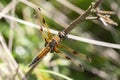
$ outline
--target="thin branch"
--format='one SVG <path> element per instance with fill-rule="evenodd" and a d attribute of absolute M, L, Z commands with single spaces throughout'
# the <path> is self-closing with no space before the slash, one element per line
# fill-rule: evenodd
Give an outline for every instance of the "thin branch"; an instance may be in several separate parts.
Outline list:
<path fill-rule="evenodd" d="M 97 20 L 93 20 L 95 21 L 91 21 L 103 28 L 111 32 L 111 34 L 116 42 L 117 43 L 119 44 L 119 40 L 120 42 L 119 38 L 119 34 L 118 36 L 117 32 L 112 25 L 109 25 L 105 26 L 98 21 Z M 77 7 L 71 3 L 66 0 L 57 0 L 58 2 L 69 8 L 73 11 L 81 15 L 84 11 L 85 13 L 85 11 Z M 109 13 L 112 14 L 113 14 L 113 12 Z M 109 3 L 110 3 L 111 2 L 109 2 Z M 117 5 L 117 4 L 116 3 L 116 5 Z M 106 14 L 106 11 L 105 12 Z M 115 10 L 115 12 L 116 12 L 116 11 Z M 91 16 L 91 15 L 90 14 L 90 16 Z M 89 16 L 88 15 L 88 17 L 89 17 Z M 109 1 L 109 0 L 108 0 L 108 1 Z"/>
<path fill-rule="evenodd" d="M 68 38 L 75 40 L 80 41 L 87 43 L 89 43 L 95 45 L 107 47 L 112 48 L 120 49 L 120 45 L 112 44 L 114 43 L 109 43 L 101 41 L 89 39 L 80 37 L 73 35 L 68 35 Z"/>
<path fill-rule="evenodd" d="M 95 45 L 108 47 L 118 49 L 120 49 L 120 45 L 111 43 L 104 42 L 100 41 L 94 40 L 89 39 L 76 36 L 72 35 L 68 35 L 68 38 L 75 40 L 81 41 L 87 43 L 89 43 Z M 11 16 L 3 14 L 0 13 L 1 16 L 2 14 L 5 18 L 16 21 L 17 22 L 21 23 L 30 27 L 36 28 L 39 29 L 40 28 L 39 25 L 34 24 L 30 22 L 25 21 Z M 58 34 L 58 31 L 51 29 L 50 28 L 51 33 L 56 34 Z M 47 31 L 45 30 L 47 29 L 43 28 L 44 31 Z M 102 44 L 101 45 L 101 43 L 102 43 Z"/>
<path fill-rule="evenodd" d="M 91 10 L 93 10 L 99 6 L 104 0 L 99 0 L 94 3 L 95 4 L 92 3 L 88 9 L 80 16 L 72 22 L 71 21 L 70 25 L 68 25 L 66 29 L 64 31 L 67 35 L 72 29 L 76 27 L 76 24 L 80 23 L 85 20 L 85 18 L 89 16 L 91 12 Z"/>
<path fill-rule="evenodd" d="M 10 51 L 12 50 L 12 46 L 14 33 L 15 22 L 14 21 L 10 21 L 10 30 L 9 34 L 10 32 L 9 37 L 8 47 Z M 11 11 L 11 15 L 14 16 L 15 16 L 15 10 L 16 4 L 16 0 L 12 0 L 13 2 L 12 6 L 10 7 L 12 7 Z"/>
<path fill-rule="evenodd" d="M 99 7 L 104 0 L 98 0 L 93 7 L 95 8 Z"/>
<path fill-rule="evenodd" d="M 11 7 L 13 3 L 14 5 L 14 1 L 13 0 L 0 12 L 4 14 L 5 14 L 9 12 L 10 11 L 12 7 Z M 4 15 L 0 15 L 0 20 L 3 16 Z"/>
<path fill-rule="evenodd" d="M 17 63 L 13 57 L 7 46 L 4 42 L 4 40 L 2 34 L 0 34 L 0 42 L 2 46 L 5 50 L 6 52 L 7 57 L 8 56 L 10 57 L 8 57 L 10 61 L 11 61 L 15 68 L 16 70 L 18 68 L 18 64 Z M 18 71 L 19 75 L 20 74 L 21 79 L 26 77 L 24 75 L 23 73 L 19 68 Z"/>

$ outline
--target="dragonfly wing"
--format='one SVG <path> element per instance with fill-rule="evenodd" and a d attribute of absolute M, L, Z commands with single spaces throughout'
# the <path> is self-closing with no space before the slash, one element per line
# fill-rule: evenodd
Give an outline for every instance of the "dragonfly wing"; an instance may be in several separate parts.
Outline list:
<path fill-rule="evenodd" d="M 54 50 L 57 54 L 58 52 L 58 55 L 70 61 L 71 62 L 73 62 L 71 63 L 75 65 L 74 68 L 77 67 L 75 68 L 80 70 L 78 71 L 84 71 L 84 69 L 80 62 L 79 62 L 67 55 L 61 51 L 60 51 L 56 46 Z M 71 67 L 73 67 L 72 65 Z"/>
<path fill-rule="evenodd" d="M 59 47 L 74 55 L 80 59 L 80 60 L 84 62 L 84 61 L 87 62 L 91 62 L 91 58 L 90 58 L 87 56 L 81 53 L 79 53 L 76 51 L 68 47 L 61 44 L 59 44 L 58 47 Z"/>
<path fill-rule="evenodd" d="M 51 39 L 52 38 L 51 33 L 49 29 L 45 19 L 42 13 L 40 8 L 38 8 L 37 12 L 38 18 L 42 26 L 46 28 L 47 30 L 47 35 L 48 39 Z"/>

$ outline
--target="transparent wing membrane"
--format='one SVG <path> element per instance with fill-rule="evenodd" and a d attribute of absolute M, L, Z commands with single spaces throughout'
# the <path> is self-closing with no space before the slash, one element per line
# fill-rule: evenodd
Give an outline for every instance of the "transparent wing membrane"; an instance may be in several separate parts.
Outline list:
<path fill-rule="evenodd" d="M 81 60 L 87 62 L 91 62 L 91 58 L 90 58 L 87 56 L 81 53 L 79 53 L 76 51 L 68 47 L 61 44 L 59 44 L 58 47 L 63 49 L 68 52 L 70 53 L 68 54 L 72 54 L 79 58 Z"/>
<path fill-rule="evenodd" d="M 58 55 L 68 60 L 73 64 L 74 64 L 74 67 L 72 66 L 74 70 L 75 66 L 78 70 L 79 68 L 79 71 L 84 71 L 84 69 L 80 62 L 75 60 L 75 59 L 72 58 L 61 51 L 56 47 L 55 48 L 55 52 L 59 54 Z"/>
<path fill-rule="evenodd" d="M 42 13 L 40 8 L 38 8 L 37 12 L 38 18 L 43 28 L 44 26 L 47 30 L 47 38 L 50 39 L 52 38 L 50 31 L 47 24 L 45 19 Z M 43 32 L 43 29 L 42 30 Z"/>

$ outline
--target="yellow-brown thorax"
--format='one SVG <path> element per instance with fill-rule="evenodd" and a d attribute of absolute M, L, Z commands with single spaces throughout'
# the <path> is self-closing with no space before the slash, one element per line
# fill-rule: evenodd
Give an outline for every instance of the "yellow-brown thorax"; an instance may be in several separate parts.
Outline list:
<path fill-rule="evenodd" d="M 42 58 L 44 56 L 50 51 L 52 52 L 53 51 L 55 46 L 59 44 L 60 40 L 59 36 L 55 35 L 50 41 L 49 39 L 49 43 L 48 41 L 46 47 L 41 50 L 38 55 L 40 55 L 37 57 Z"/>

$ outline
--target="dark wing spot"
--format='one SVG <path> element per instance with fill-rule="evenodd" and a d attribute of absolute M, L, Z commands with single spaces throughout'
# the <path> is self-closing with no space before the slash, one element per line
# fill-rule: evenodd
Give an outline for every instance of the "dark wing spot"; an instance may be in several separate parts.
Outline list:
<path fill-rule="evenodd" d="M 66 56 L 64 57 L 69 60 L 70 60 L 70 57 Z"/>
<path fill-rule="evenodd" d="M 39 11 L 42 11 L 40 10 L 42 9 L 38 8 Z"/>
<path fill-rule="evenodd" d="M 42 22 L 45 24 L 45 19 L 43 18 Z"/>
<path fill-rule="evenodd" d="M 40 31 L 43 31 L 43 28 L 41 26 Z"/>
<path fill-rule="evenodd" d="M 78 54 L 78 52 L 74 51 L 73 50 L 73 54 Z"/>

